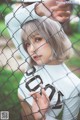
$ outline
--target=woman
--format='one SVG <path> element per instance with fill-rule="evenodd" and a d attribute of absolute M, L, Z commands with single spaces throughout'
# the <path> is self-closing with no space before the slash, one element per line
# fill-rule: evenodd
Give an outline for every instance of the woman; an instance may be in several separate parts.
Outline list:
<path fill-rule="evenodd" d="M 24 2 L 26 2 L 28 6 L 23 7 L 23 3 L 21 6 L 20 5 L 18 9 L 14 10 L 15 11 L 9 14 L 5 17 L 5 22 L 13 42 L 15 46 L 19 51 L 20 54 L 24 61 L 26 60 L 27 55 L 24 49 L 23 48 L 21 40 L 21 35 L 20 37 L 21 31 L 21 24 L 22 24 L 28 21 L 35 19 L 37 19 L 43 16 L 49 17 L 50 15 L 50 18 L 54 20 L 55 19 L 62 23 L 63 23 L 67 20 L 69 19 L 71 11 L 70 13 L 70 6 L 65 4 L 61 5 L 63 4 L 58 5 L 55 0 L 46 0 L 46 1 L 42 3 L 38 3 L 36 6 L 35 0 L 24 0 Z M 29 111 L 30 114 L 30 108 L 28 108 L 29 105 L 25 102 L 21 102 L 21 104 L 23 108 L 25 107 L 26 116 L 27 115 Z M 22 96 L 21 98 L 19 94 L 19 99 L 21 100 L 22 98 Z M 31 114 L 30 116 L 27 116 L 31 118 Z M 23 78 L 24 80 L 25 75 Z M 39 1 L 41 0 L 37 0 Z"/>

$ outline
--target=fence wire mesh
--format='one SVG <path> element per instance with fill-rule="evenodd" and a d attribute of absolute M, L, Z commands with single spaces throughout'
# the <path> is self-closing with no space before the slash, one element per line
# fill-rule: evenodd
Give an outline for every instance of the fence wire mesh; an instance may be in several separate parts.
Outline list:
<path fill-rule="evenodd" d="M 33 120 L 33 114 L 40 113 L 40 114 L 43 118 L 44 119 L 51 119 L 51 120 L 58 119 L 62 120 L 62 116 L 63 116 L 63 120 L 69 120 L 69 117 L 73 119 L 70 120 L 76 120 L 75 115 L 77 115 L 80 108 L 79 109 L 80 103 L 80 84 L 76 84 L 78 83 L 80 76 L 80 6 L 76 5 L 74 5 L 72 11 L 70 19 L 61 25 L 61 28 L 63 28 L 65 32 L 68 36 L 72 44 L 71 45 L 67 50 L 73 48 L 75 55 L 72 56 L 65 64 L 69 67 L 70 71 L 68 71 L 66 67 L 63 65 L 57 69 L 55 68 L 58 74 L 56 78 L 55 74 L 55 70 L 51 68 L 51 70 L 45 65 L 43 65 L 37 69 L 35 65 L 32 68 L 29 75 L 28 71 L 26 71 L 27 67 L 29 66 L 31 67 L 31 64 L 29 62 L 29 58 L 32 56 L 28 56 L 24 50 L 21 41 L 19 43 L 21 32 L 22 26 L 27 20 L 28 22 L 29 16 L 32 20 L 36 17 L 33 14 L 33 7 L 29 12 L 29 8 L 26 7 L 27 3 L 17 1 L 3 0 L 5 1 L 1 1 L 0 16 L 0 68 L 0 118 L 1 120 L 5 118 L 7 119 L 6 115 L 4 113 L 2 117 L 2 115 L 1 111 L 9 111 L 9 119 L 12 120 Z M 29 92 L 34 91 L 38 92 L 39 91 L 43 89 L 41 85 L 39 84 L 42 84 L 49 98 L 48 102 L 47 103 L 47 98 L 45 103 L 47 104 L 49 102 L 48 108 L 41 107 L 37 101 L 37 110 L 32 111 L 31 107 L 32 103 L 32 98 L 29 94 Z M 69 83 L 68 83 L 70 88 L 66 88 L 64 81 L 67 79 L 73 84 Z M 23 98 L 19 99 L 18 96 L 18 91 L 20 92 L 23 97 Z M 5 16 L 11 12 L 13 11 L 13 14 L 5 18 Z M 20 10 L 24 9 L 24 14 L 20 14 Z M 43 114 L 45 110 L 46 111 L 46 115 L 45 113 L 46 118 L 44 118 Z M 63 70 L 63 74 L 59 75 L 59 69 L 61 73 L 62 69 Z M 72 94 L 68 94 L 73 87 L 75 89 L 70 93 Z M 60 87 L 59 89 L 59 86 L 63 86 L 63 90 L 62 92 Z M 77 120 L 80 120 L 80 115 L 78 115 Z M 77 82 L 73 82 L 72 78 L 73 80 L 74 78 Z M 39 95 L 33 96 L 35 100 L 37 96 Z M 28 43 L 28 48 L 30 44 L 31 43 Z M 59 34 L 59 30 L 58 32 L 55 34 Z M 46 83 L 44 80 L 46 77 Z M 28 14 L 26 18 L 26 13 Z M 63 82 L 58 82 L 58 81 L 62 81 Z M 43 101 L 45 100 L 42 97 Z M 46 21 L 47 17 L 44 21 Z M 42 94 L 41 91 L 40 94 Z M 6 26 L 5 24 L 6 21 Z M 35 104 L 34 107 L 36 106 Z"/>

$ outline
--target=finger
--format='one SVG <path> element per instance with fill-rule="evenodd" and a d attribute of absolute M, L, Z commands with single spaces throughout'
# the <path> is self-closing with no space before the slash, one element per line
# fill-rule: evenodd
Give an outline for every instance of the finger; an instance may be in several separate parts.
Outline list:
<path fill-rule="evenodd" d="M 30 94 L 33 98 L 34 102 L 37 103 L 40 98 L 41 97 L 39 93 L 35 92 L 31 92 Z"/>
<path fill-rule="evenodd" d="M 42 90 L 42 95 L 43 93 L 46 97 L 46 91 L 44 89 L 40 89 Z"/>
<path fill-rule="evenodd" d="M 32 96 L 37 92 L 33 91 L 31 92 L 30 93 L 31 97 Z"/>
<path fill-rule="evenodd" d="M 32 91 L 31 93 L 30 91 L 30 94 L 35 100 L 37 96 L 36 97 L 36 92 Z"/>
<path fill-rule="evenodd" d="M 58 5 L 57 8 L 58 6 L 57 10 L 70 11 L 71 11 L 72 6 L 70 5 Z"/>
<path fill-rule="evenodd" d="M 42 96 L 46 98 L 48 101 L 49 99 L 47 95 L 45 90 L 43 88 L 42 91 Z"/>
<path fill-rule="evenodd" d="M 66 7 L 70 7 L 72 5 L 69 3 L 64 2 L 62 3 L 57 3 L 57 6 L 65 8 Z"/>
<path fill-rule="evenodd" d="M 37 92 L 36 94 L 36 98 L 40 99 L 41 97 L 40 93 Z"/>
<path fill-rule="evenodd" d="M 71 15 L 70 11 L 59 11 L 55 13 L 52 14 L 56 17 L 57 16 L 65 17 L 69 17 Z"/>
<path fill-rule="evenodd" d="M 68 20 L 70 18 L 68 17 L 63 17 L 57 16 L 59 17 L 54 18 L 61 23 L 63 23 L 63 22 Z"/>
<path fill-rule="evenodd" d="M 71 9 L 71 7 L 69 6 L 64 7 L 60 5 L 56 6 L 52 6 L 50 10 L 52 11 L 50 12 L 55 11 L 70 11 Z"/>

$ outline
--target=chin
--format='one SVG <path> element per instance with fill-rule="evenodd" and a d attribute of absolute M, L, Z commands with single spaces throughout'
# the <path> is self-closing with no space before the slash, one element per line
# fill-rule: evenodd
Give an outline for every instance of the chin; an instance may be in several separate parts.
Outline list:
<path fill-rule="evenodd" d="M 37 62 L 37 65 L 43 65 L 45 63 L 39 62 Z"/>
<path fill-rule="evenodd" d="M 37 65 L 42 66 L 40 65 L 44 65 L 41 63 L 37 63 Z"/>
<path fill-rule="evenodd" d="M 40 65 L 38 66 L 43 65 L 48 64 L 48 62 L 44 62 L 40 61 L 41 62 L 37 62 L 36 61 L 37 65 Z"/>

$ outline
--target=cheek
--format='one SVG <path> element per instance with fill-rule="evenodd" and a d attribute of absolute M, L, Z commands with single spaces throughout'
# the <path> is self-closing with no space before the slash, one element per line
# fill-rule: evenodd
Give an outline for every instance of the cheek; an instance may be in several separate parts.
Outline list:
<path fill-rule="evenodd" d="M 43 46 L 43 50 L 47 51 L 51 51 L 51 46 L 47 43 Z"/>
<path fill-rule="evenodd" d="M 47 44 L 43 45 L 42 45 L 38 47 L 38 49 L 39 47 L 38 52 L 43 53 L 45 51 L 47 50 L 45 50 L 47 46 L 45 45 Z"/>
<path fill-rule="evenodd" d="M 39 52 L 44 53 L 51 53 L 52 49 L 51 51 L 51 47 L 47 42 L 46 44 L 42 46 L 39 48 Z"/>

